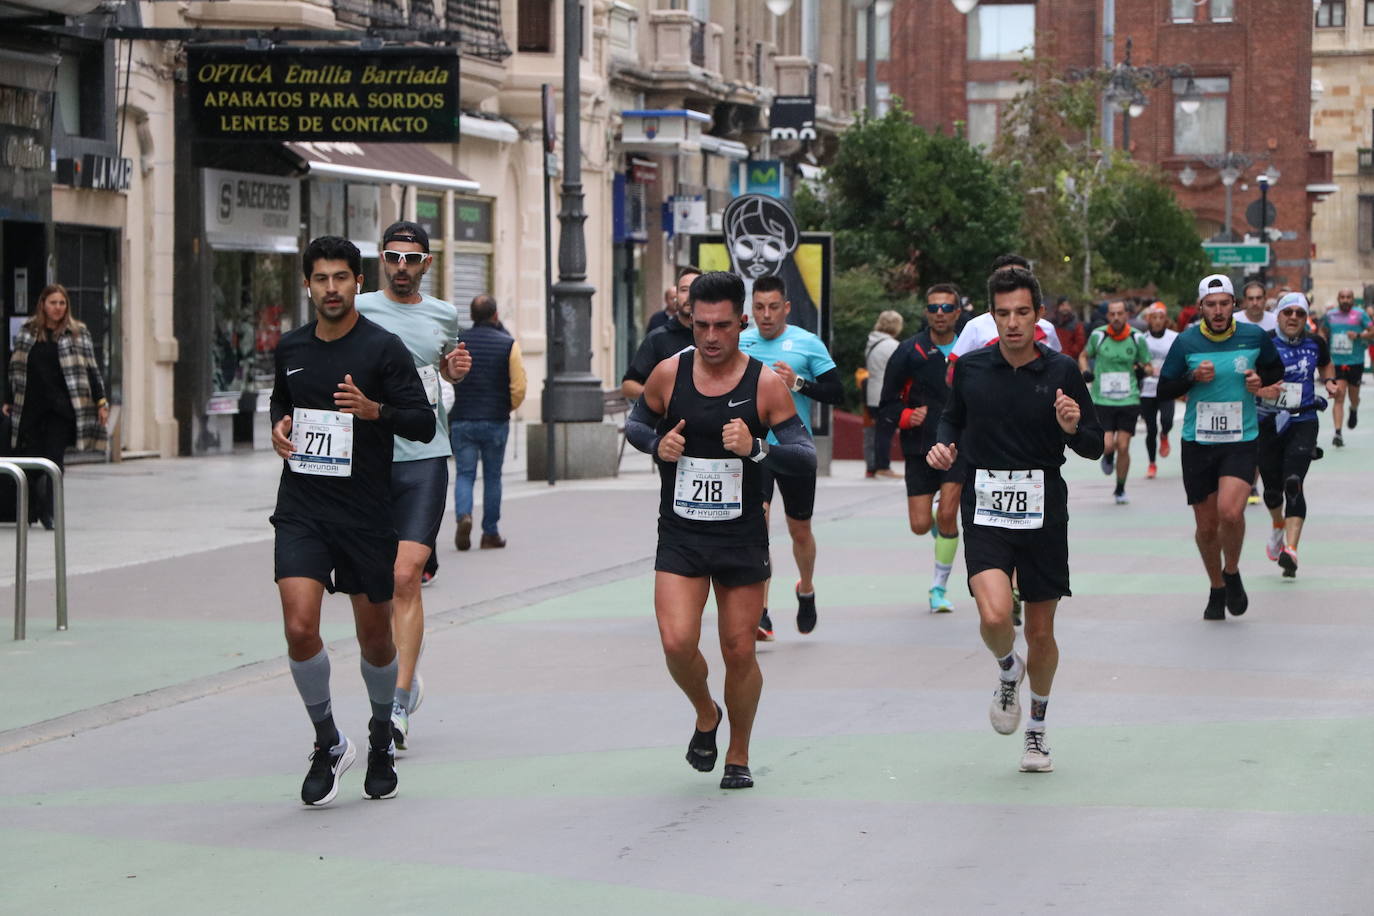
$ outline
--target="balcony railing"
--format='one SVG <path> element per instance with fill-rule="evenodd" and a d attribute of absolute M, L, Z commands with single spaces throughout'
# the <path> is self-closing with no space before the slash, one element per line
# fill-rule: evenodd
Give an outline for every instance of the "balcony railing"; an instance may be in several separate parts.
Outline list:
<path fill-rule="evenodd" d="M 1374 149 L 1368 148 L 1357 148 L 1358 173 L 1361 175 L 1367 175 L 1374 174 Z"/>
<path fill-rule="evenodd" d="M 463 54 L 499 62 L 511 54 L 501 29 L 500 0 L 331 0 L 337 22 L 369 28 L 447 28 L 461 33 L 461 49 Z"/>

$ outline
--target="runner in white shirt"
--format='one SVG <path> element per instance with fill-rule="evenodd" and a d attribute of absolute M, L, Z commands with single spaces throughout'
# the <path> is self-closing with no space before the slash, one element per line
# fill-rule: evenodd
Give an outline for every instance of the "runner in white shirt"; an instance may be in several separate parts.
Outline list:
<path fill-rule="evenodd" d="M 1258 281 L 1251 281 L 1244 286 L 1242 308 L 1235 313 L 1236 322 L 1255 324 L 1267 333 L 1277 330 L 1277 320 L 1275 314 L 1266 310 L 1266 291 L 1264 285 Z"/>
<path fill-rule="evenodd" d="M 1158 434 L 1158 456 L 1165 459 L 1169 456 L 1171 448 L 1168 436 L 1173 426 L 1175 403 L 1173 399 L 1161 399 L 1157 397 L 1158 375 L 1173 341 L 1178 337 L 1178 332 L 1168 327 L 1169 317 L 1167 309 L 1163 302 L 1155 302 L 1143 312 L 1147 325 L 1145 336 L 1154 372 L 1141 380 L 1141 413 L 1146 425 L 1145 441 L 1148 459 L 1147 479 L 1154 479 L 1157 473 L 1156 458 L 1156 438 Z"/>

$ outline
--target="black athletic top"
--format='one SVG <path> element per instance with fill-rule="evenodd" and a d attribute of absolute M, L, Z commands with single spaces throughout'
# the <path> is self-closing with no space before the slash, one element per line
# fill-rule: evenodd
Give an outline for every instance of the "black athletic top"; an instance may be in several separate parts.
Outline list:
<path fill-rule="evenodd" d="M 1064 463 L 1066 446 L 1084 458 L 1097 459 L 1103 455 L 1103 433 L 1077 362 L 1040 343 L 1035 344 L 1040 357 L 1018 368 L 1009 365 L 996 344 L 968 352 L 954 363 L 953 384 L 939 423 L 938 442 L 957 444 L 960 456 L 969 463 L 964 494 L 966 503 L 974 498 L 973 478 L 977 470 L 1045 470 L 1047 495 L 1055 498 L 1046 502 L 1046 517 L 1066 518 L 1067 491 L 1058 470 Z M 1053 405 L 1059 389 L 1077 401 L 1080 411 L 1079 429 L 1072 437 L 1065 434 L 1059 425 Z"/>
<path fill-rule="evenodd" d="M 284 460 L 275 516 L 314 519 L 352 528 L 392 529 L 390 482 L 394 435 L 424 443 L 434 436 L 435 418 L 409 352 L 400 338 L 359 314 L 356 325 L 344 336 L 332 342 L 318 339 L 315 321 L 283 335 L 275 351 L 276 378 L 271 400 L 271 420 L 274 425 L 296 407 L 336 411 L 333 397 L 347 374 L 366 397 L 383 405 L 384 419 L 365 421 L 355 417 L 351 476 L 331 477 L 295 473 Z"/>
<path fill-rule="evenodd" d="M 622 380 L 630 380 L 644 384 L 655 367 L 664 360 L 694 345 L 694 334 L 691 326 L 685 326 L 675 317 L 670 323 L 648 334 L 642 341 L 624 375 Z"/>
<path fill-rule="evenodd" d="M 924 462 L 926 453 L 935 442 L 940 419 L 949 390 L 946 384 L 946 356 L 931 339 L 927 329 L 901 342 L 892 355 L 886 368 L 878 412 L 900 428 L 900 420 L 907 410 L 925 406 L 929 410 L 921 426 L 900 429 L 900 438 L 903 454 Z"/>
<path fill-rule="evenodd" d="M 759 464 L 725 450 L 721 430 L 734 417 L 744 420 L 755 438 L 765 438 L 769 430 L 758 414 L 758 380 L 764 364 L 750 357 L 739 383 L 729 393 L 711 398 L 698 393 L 692 379 L 695 351 L 681 353 L 671 397 L 657 432 L 662 436 L 675 427 L 680 420 L 686 420 L 684 458 L 728 460 L 733 471 L 703 474 L 694 480 L 687 480 L 681 496 L 688 504 L 715 499 L 711 488 L 718 482 L 723 493 L 739 492 L 738 517 L 714 520 L 683 517 L 678 510 L 695 511 L 693 505 L 683 506 L 678 501 L 678 481 L 683 462 L 668 463 L 655 458 L 662 478 L 658 537 L 717 546 L 722 544 L 767 545 L 768 534 L 764 519 Z"/>

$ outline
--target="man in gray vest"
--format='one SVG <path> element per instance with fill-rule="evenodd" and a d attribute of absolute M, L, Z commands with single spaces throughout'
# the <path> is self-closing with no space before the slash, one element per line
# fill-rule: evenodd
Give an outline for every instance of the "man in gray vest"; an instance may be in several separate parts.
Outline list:
<path fill-rule="evenodd" d="M 509 416 L 524 400 L 527 381 L 518 344 L 499 322 L 494 298 L 483 293 L 472 300 L 470 311 L 473 326 L 462 335 L 474 369 L 456 387 L 456 400 L 449 414 L 451 440 L 455 461 L 454 509 L 457 520 L 455 547 L 462 552 L 471 547 L 473 488 L 480 458 L 484 483 L 481 549 L 501 548 L 507 545 L 499 533 L 502 467 L 509 428 Z"/>

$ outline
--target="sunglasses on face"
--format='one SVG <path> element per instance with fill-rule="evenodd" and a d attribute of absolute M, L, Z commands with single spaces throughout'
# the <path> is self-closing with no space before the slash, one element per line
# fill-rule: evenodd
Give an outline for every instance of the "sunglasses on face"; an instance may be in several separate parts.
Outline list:
<path fill-rule="evenodd" d="M 954 313 L 958 308 L 957 303 L 931 303 L 926 306 L 928 312 L 933 313 L 941 312 L 946 313 Z"/>
<path fill-rule="evenodd" d="M 389 264 L 401 264 L 419 266 L 427 256 L 424 252 L 401 252 L 390 250 L 384 250 L 383 253 L 384 260 Z"/>

